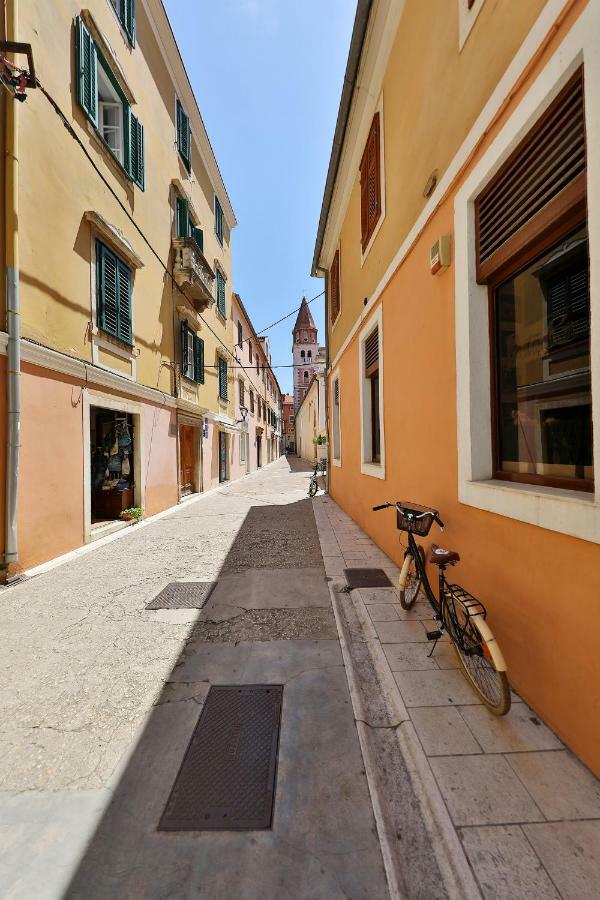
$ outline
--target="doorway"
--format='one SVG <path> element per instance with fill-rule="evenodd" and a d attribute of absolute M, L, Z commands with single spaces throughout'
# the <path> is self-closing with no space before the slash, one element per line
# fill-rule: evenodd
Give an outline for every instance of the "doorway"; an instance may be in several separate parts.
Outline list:
<path fill-rule="evenodd" d="M 257 460 L 257 468 L 262 468 L 262 440 L 260 436 L 256 436 Z"/>
<path fill-rule="evenodd" d="M 180 439 L 180 493 L 182 497 L 199 491 L 197 473 L 198 440 L 197 435 L 199 429 L 191 425 L 186 425 L 182 424 L 179 431 Z"/>
<path fill-rule="evenodd" d="M 96 528 L 119 519 L 124 510 L 132 508 L 135 504 L 135 487 L 136 467 L 134 457 L 135 440 L 134 417 L 129 413 L 90 405 L 90 454 L 91 494 L 90 498 L 91 526 Z"/>
<path fill-rule="evenodd" d="M 222 483 L 228 480 L 227 463 L 227 434 L 223 431 L 219 431 L 219 482 Z"/>

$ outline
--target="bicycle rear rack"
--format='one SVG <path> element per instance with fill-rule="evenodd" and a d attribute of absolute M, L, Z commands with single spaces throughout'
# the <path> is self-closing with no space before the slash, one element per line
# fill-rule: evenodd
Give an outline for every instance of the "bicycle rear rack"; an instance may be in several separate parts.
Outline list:
<path fill-rule="evenodd" d="M 484 604 L 459 585 L 455 584 L 446 584 L 446 590 L 449 595 L 446 602 L 450 603 L 450 599 L 460 604 L 468 616 L 472 617 L 480 614 L 485 619 L 487 616 L 487 611 Z"/>

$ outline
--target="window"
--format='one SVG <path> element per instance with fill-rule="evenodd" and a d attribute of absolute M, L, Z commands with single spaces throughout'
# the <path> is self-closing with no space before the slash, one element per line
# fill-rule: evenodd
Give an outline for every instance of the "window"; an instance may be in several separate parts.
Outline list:
<path fill-rule="evenodd" d="M 214 206 L 215 220 L 215 232 L 221 245 L 223 245 L 224 237 L 224 221 L 223 210 L 217 197 L 215 196 Z"/>
<path fill-rule="evenodd" d="M 248 341 L 248 350 L 249 362 L 252 363 L 253 359 L 253 347 L 251 341 Z"/>
<path fill-rule="evenodd" d="M 216 279 L 216 303 L 217 309 L 223 318 L 226 318 L 226 306 L 225 283 L 225 278 L 221 271 L 217 268 Z"/>
<path fill-rule="evenodd" d="M 186 320 L 183 320 L 181 324 L 181 348 L 182 370 L 183 376 L 200 384 L 204 384 L 204 341 L 191 330 Z"/>
<path fill-rule="evenodd" d="M 254 415 L 255 409 L 254 392 L 250 390 L 249 393 L 249 398 L 250 412 L 253 416 Z"/>
<path fill-rule="evenodd" d="M 227 386 L 227 363 L 225 359 L 219 356 L 218 361 L 218 390 L 220 399 L 227 400 L 228 395 Z"/>
<path fill-rule="evenodd" d="M 237 326 L 237 332 L 238 338 L 237 342 L 239 347 L 242 348 L 243 346 L 243 330 L 242 325 L 240 321 L 238 321 Z"/>
<path fill-rule="evenodd" d="M 305 382 L 307 382 L 309 377 L 309 375 L 308 371 L 305 371 L 303 374 L 303 378 Z"/>
<path fill-rule="evenodd" d="M 135 0 L 110 0 L 111 4 L 115 10 L 120 22 L 128 37 L 131 44 L 135 45 Z"/>
<path fill-rule="evenodd" d="M 380 305 L 361 331 L 359 339 L 359 373 L 361 436 L 361 473 L 385 479 L 385 452 L 383 432 L 383 380 L 382 309 Z"/>
<path fill-rule="evenodd" d="M 144 128 L 131 110 L 125 95 L 101 51 L 80 17 L 76 21 L 77 59 L 77 88 L 79 104 L 116 160 L 133 182 L 144 190 Z"/>
<path fill-rule="evenodd" d="M 305 351 L 303 350 L 302 349 L 300 355 L 302 360 L 306 359 L 305 358 Z"/>
<path fill-rule="evenodd" d="M 176 201 L 176 229 L 178 238 L 193 238 L 199 250 L 203 253 L 203 230 L 193 224 L 190 215 L 189 201 L 185 198 L 177 196 Z"/>
<path fill-rule="evenodd" d="M 177 150 L 188 173 L 191 171 L 191 131 L 189 118 L 179 100 L 177 98 L 176 105 Z"/>
<path fill-rule="evenodd" d="M 239 406 L 245 406 L 245 386 L 243 380 L 239 378 L 238 382 L 239 388 Z"/>
<path fill-rule="evenodd" d="M 333 388 L 332 392 L 333 396 L 332 411 L 333 441 L 333 459 L 339 461 L 341 457 L 340 440 L 340 385 L 339 376 L 333 379 Z"/>
<path fill-rule="evenodd" d="M 380 115 L 378 111 L 374 116 L 360 166 L 361 218 L 361 238 L 362 248 L 364 252 L 374 232 L 382 212 L 380 157 Z"/>
<path fill-rule="evenodd" d="M 240 462 L 246 462 L 246 441 L 247 435 L 242 432 L 239 436 L 239 456 Z"/>
<path fill-rule="evenodd" d="M 332 325 L 336 321 L 340 312 L 340 254 L 338 249 L 335 254 L 329 274 L 329 291 L 330 313 L 330 318 Z M 362 190 L 362 181 L 361 183 L 361 192 Z M 362 191 L 361 193 L 361 202 L 362 200 Z"/>
<path fill-rule="evenodd" d="M 582 77 L 579 71 L 476 200 L 477 248 L 477 278 L 488 285 L 492 326 L 491 362 L 493 375 L 492 408 L 493 478 L 591 491 L 594 485 L 592 439 L 589 262 L 585 193 L 586 152 Z"/>
<path fill-rule="evenodd" d="M 312 352 L 313 351 L 309 350 L 307 352 L 307 358 L 311 360 L 312 358 Z"/>
<path fill-rule="evenodd" d="M 130 268 L 100 241 L 96 241 L 96 302 L 98 327 L 129 345 L 133 344 L 132 335 L 132 274 Z"/>

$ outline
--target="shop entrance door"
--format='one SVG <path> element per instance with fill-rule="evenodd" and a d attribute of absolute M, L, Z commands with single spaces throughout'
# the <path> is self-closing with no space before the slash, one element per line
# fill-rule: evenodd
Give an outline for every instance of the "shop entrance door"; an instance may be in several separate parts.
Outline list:
<path fill-rule="evenodd" d="M 225 432 L 221 431 L 219 433 L 219 482 L 221 483 L 227 481 L 227 436 Z"/>
<path fill-rule="evenodd" d="M 256 436 L 257 458 L 257 468 L 262 468 L 262 440 L 260 436 Z"/>
<path fill-rule="evenodd" d="M 196 483 L 196 450 L 195 429 L 189 425 L 180 425 L 180 483 L 182 496 L 193 493 L 197 490 Z"/>

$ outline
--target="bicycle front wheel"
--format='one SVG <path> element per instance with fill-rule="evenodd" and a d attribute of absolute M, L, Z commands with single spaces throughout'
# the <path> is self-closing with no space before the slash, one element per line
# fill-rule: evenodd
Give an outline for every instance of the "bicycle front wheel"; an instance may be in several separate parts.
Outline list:
<path fill-rule="evenodd" d="M 495 715 L 504 715 L 509 711 L 511 704 L 510 687 L 506 671 L 498 670 L 489 645 L 495 639 L 484 619 L 480 628 L 477 616 L 471 617 L 463 610 L 454 608 L 454 616 L 448 615 L 448 607 L 444 604 L 444 623 L 451 638 L 464 675 L 475 692 L 490 711 Z"/>
<path fill-rule="evenodd" d="M 310 483 L 309 490 L 309 497 L 313 497 L 316 495 L 318 488 L 317 482 L 315 478 L 313 478 Z"/>
<path fill-rule="evenodd" d="M 407 574 L 403 588 L 399 588 L 399 598 L 401 606 L 405 610 L 410 610 L 413 606 L 417 598 L 421 584 L 421 580 L 417 570 L 415 560 L 411 552 L 407 550 L 405 556 L 411 557 Z M 423 549 L 419 544 L 418 549 L 422 564 L 424 564 L 424 553 Z"/>

